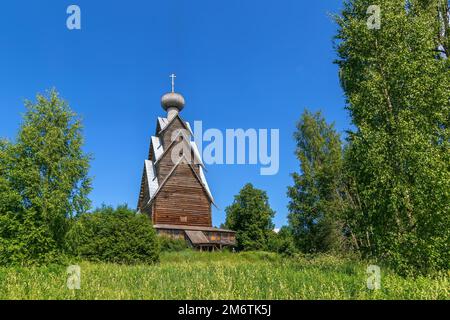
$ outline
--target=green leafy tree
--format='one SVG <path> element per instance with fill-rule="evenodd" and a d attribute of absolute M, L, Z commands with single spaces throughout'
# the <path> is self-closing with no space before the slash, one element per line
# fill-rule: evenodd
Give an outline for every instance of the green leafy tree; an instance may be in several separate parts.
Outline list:
<path fill-rule="evenodd" d="M 268 245 L 268 250 L 270 251 L 279 253 L 286 256 L 293 256 L 297 251 L 295 247 L 293 235 L 291 228 L 287 226 L 283 226 L 278 232 L 273 231 L 269 234 Z"/>
<path fill-rule="evenodd" d="M 339 26 L 337 42 L 341 80 L 347 99 L 347 105 L 355 130 L 349 134 L 349 144 L 346 154 L 346 171 L 348 186 L 355 204 L 345 218 L 359 248 L 365 255 L 389 262 L 402 273 L 417 273 L 450 268 L 450 169 L 449 135 L 450 105 L 450 65 L 448 57 L 449 39 L 448 2 L 441 0 L 419 1 L 381 0 L 376 3 L 381 8 L 381 27 L 373 29 L 367 27 L 367 10 L 373 1 L 363 0 L 346 1 L 343 12 L 337 19 Z"/>
<path fill-rule="evenodd" d="M 134 264 L 141 263 L 150 264 L 159 261 L 159 243 L 154 229 L 148 216 L 136 213 L 125 205 L 115 208 L 104 206 L 91 213 L 82 214 L 74 218 L 74 223 L 67 236 L 67 242 L 71 253 L 83 259 L 98 262 L 107 262 L 125 264 Z"/>
<path fill-rule="evenodd" d="M 291 199 L 288 206 L 289 210 L 288 219 L 297 247 L 304 252 L 318 252 L 337 251 L 342 249 L 344 241 L 343 234 L 343 226 L 341 222 L 341 215 L 343 199 L 341 193 L 342 157 L 341 141 L 339 136 L 332 125 L 327 124 L 320 112 L 314 114 L 306 110 L 297 124 L 297 130 L 294 135 L 297 144 L 296 155 L 300 162 L 301 173 L 293 173 L 294 185 L 288 188 L 288 195 Z"/>
<path fill-rule="evenodd" d="M 268 238 L 274 227 L 272 220 L 275 213 L 270 207 L 266 192 L 255 188 L 251 183 L 245 185 L 235 197 L 233 204 L 226 208 L 226 218 L 225 227 L 236 231 L 237 250 L 267 250 Z"/>
<path fill-rule="evenodd" d="M 24 116 L 24 120 L 15 143 L 0 142 L 0 228 L 0 262 L 4 264 L 24 264 L 41 263 L 56 260 L 64 250 L 64 239 L 69 227 L 67 218 L 77 213 L 85 212 L 89 207 L 90 203 L 87 196 L 91 189 L 91 181 L 88 175 L 90 157 L 82 151 L 83 142 L 81 122 L 70 109 L 67 103 L 59 98 L 57 92 L 53 90 L 48 96 L 38 95 L 36 103 L 26 101 L 27 111 Z"/>

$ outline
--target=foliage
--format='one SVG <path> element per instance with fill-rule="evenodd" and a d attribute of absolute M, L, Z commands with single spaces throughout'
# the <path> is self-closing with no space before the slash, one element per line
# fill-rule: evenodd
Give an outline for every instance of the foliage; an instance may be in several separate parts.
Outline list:
<path fill-rule="evenodd" d="M 225 226 L 230 229 L 236 231 L 237 250 L 254 250 L 265 249 L 267 245 L 269 235 L 272 231 L 274 227 L 272 220 L 275 213 L 270 207 L 266 192 L 255 188 L 250 183 L 245 185 L 235 197 L 233 204 L 226 208 L 226 219 Z"/>
<path fill-rule="evenodd" d="M 88 174 L 90 157 L 82 152 L 83 139 L 81 122 L 71 110 L 66 102 L 60 98 L 54 89 L 48 96 L 38 95 L 36 103 L 26 102 L 27 111 L 19 131 L 16 143 L 0 141 L 0 263 L 28 265 L 38 263 L 55 262 L 64 252 L 64 238 L 69 226 L 67 218 L 77 213 L 86 211 L 90 204 L 87 195 L 91 189 Z"/>
<path fill-rule="evenodd" d="M 184 239 L 174 239 L 167 236 L 158 236 L 158 239 L 160 246 L 162 252 L 177 252 L 185 250 L 187 250 L 189 247 Z"/>
<path fill-rule="evenodd" d="M 257 300 L 280 299 L 443 299 L 450 299 L 450 278 L 448 274 L 433 278 L 429 277 L 405 278 L 399 276 L 388 269 L 382 268 L 381 290 L 367 290 L 367 264 L 352 260 L 327 256 L 284 258 L 276 254 L 260 252 L 244 252 L 240 253 L 183 251 L 175 253 L 164 253 L 161 257 L 161 263 L 154 265 L 122 265 L 84 262 L 79 263 L 81 270 L 81 290 L 68 290 L 66 286 L 67 278 L 66 267 L 0 268 L 0 299 L 157 299 L 179 300 L 184 299 L 208 299 L 227 300 L 242 299 Z"/>
<path fill-rule="evenodd" d="M 267 249 L 272 252 L 276 252 L 286 256 L 293 256 L 297 251 L 295 247 L 294 240 L 291 228 L 283 226 L 278 233 L 274 231 L 269 234 Z"/>
<path fill-rule="evenodd" d="M 340 137 L 336 132 L 333 125 L 327 124 L 320 112 L 314 114 L 305 110 L 297 124 L 297 131 L 294 135 L 297 144 L 296 155 L 300 163 L 301 172 L 292 174 L 294 185 L 288 188 L 288 195 L 291 199 L 288 206 L 289 210 L 288 220 L 297 246 L 304 253 L 318 252 L 341 251 L 344 243 L 343 234 L 343 225 L 340 217 L 343 205 L 341 190 L 343 161 Z"/>
<path fill-rule="evenodd" d="M 420 1 L 414 0 L 406 2 L 399 0 L 381 0 L 377 2 L 381 9 L 381 29 L 369 29 L 366 24 L 368 18 L 367 9 L 372 2 L 367 0 L 349 0 L 337 20 L 339 27 L 337 42 L 341 80 L 347 99 L 347 107 L 356 130 L 349 134 L 349 144 L 346 154 L 346 172 L 348 188 L 354 205 L 346 213 L 345 219 L 361 252 L 367 256 L 390 262 L 401 273 L 424 273 L 439 269 L 450 270 L 450 154 L 449 150 L 450 90 L 450 65 L 448 53 L 450 35 L 448 21 L 448 2 L 441 0 Z"/>
<path fill-rule="evenodd" d="M 156 234 L 150 220 L 146 215 L 138 214 L 124 205 L 115 208 L 104 206 L 96 210 L 92 213 L 87 213 L 76 217 L 72 227 L 67 236 L 67 244 L 70 249 L 70 252 L 79 257 L 90 261 L 119 263 L 124 264 L 134 264 L 141 263 L 150 264 L 158 261 L 159 257 L 159 245 Z"/>

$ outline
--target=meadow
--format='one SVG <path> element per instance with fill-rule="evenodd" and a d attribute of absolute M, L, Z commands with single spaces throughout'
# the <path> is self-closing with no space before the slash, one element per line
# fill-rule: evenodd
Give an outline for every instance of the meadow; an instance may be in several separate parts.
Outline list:
<path fill-rule="evenodd" d="M 235 253 L 227 252 L 205 253 L 189 251 L 172 253 L 162 253 L 161 262 L 155 265 L 137 265 L 133 266 L 80 262 L 81 274 L 81 288 L 77 290 L 69 290 L 66 284 L 67 278 L 66 267 L 54 266 L 23 268 L 0 268 L 0 299 L 450 299 L 450 276 L 407 278 L 403 278 L 383 268 L 381 270 L 381 290 L 367 290 L 367 264 L 350 259 L 329 256 L 284 258 L 272 253 L 257 252 Z"/>

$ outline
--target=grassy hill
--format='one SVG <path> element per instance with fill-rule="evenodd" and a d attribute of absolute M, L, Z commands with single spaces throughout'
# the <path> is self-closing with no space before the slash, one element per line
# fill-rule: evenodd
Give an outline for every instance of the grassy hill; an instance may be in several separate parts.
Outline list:
<path fill-rule="evenodd" d="M 444 275 L 438 278 L 426 278 L 406 279 L 382 268 L 381 290 L 371 291 L 366 288 L 367 277 L 366 272 L 367 265 L 347 259 L 328 256 L 321 256 L 311 259 L 301 257 L 293 258 L 283 258 L 275 254 L 260 252 L 252 252 L 236 254 L 227 252 L 205 253 L 187 251 L 175 253 L 164 253 L 159 264 L 151 266 L 142 265 L 130 266 L 81 262 L 81 290 L 69 290 L 66 286 L 67 276 L 65 267 L 57 266 L 26 268 L 0 268 L 0 299 L 450 299 L 450 275 Z"/>

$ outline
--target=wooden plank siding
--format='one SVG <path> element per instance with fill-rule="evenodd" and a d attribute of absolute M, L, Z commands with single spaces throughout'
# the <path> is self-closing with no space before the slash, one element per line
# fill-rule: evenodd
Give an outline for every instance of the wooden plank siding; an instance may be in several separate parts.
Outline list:
<path fill-rule="evenodd" d="M 157 163 L 156 167 L 156 171 L 157 177 L 160 182 L 164 181 L 167 176 L 172 170 L 176 163 L 173 162 L 172 157 L 172 152 L 175 147 L 180 142 L 176 142 L 171 145 L 169 145 L 167 151 L 165 148 L 165 153 L 161 157 Z M 194 155 L 191 145 L 185 141 L 186 150 L 190 150 L 190 157 L 188 158 L 193 166 L 195 171 L 197 175 L 201 175 L 200 174 L 199 164 L 195 164 Z"/>
<path fill-rule="evenodd" d="M 161 137 L 162 143 L 164 148 L 166 148 L 171 144 L 172 140 L 172 136 L 174 131 L 182 129 L 188 135 L 186 136 L 190 138 L 190 132 L 182 122 L 182 120 L 177 116 L 163 131 Z"/>
<path fill-rule="evenodd" d="M 151 217 L 151 207 L 149 206 L 145 207 L 145 206 L 150 200 L 150 196 L 148 180 L 145 165 L 144 167 L 142 179 L 141 188 L 139 199 L 138 208 L 142 208 L 142 212 L 147 214 Z"/>
<path fill-rule="evenodd" d="M 157 122 L 157 132 L 156 136 L 160 138 L 164 153 L 154 164 L 155 174 L 159 184 L 159 188 L 152 200 L 150 197 L 147 176 L 144 169 L 138 208 L 144 213 L 148 214 L 151 218 L 154 225 L 167 225 L 196 228 L 212 228 L 211 205 L 213 200 L 203 184 L 200 174 L 200 164 L 195 163 L 194 152 L 190 143 L 191 138 L 191 134 L 182 119 L 178 116 L 161 131 L 159 122 Z M 172 138 L 174 132 L 183 129 L 185 134 L 184 142 L 186 146 L 185 150 L 189 150 L 190 154 L 190 163 L 172 161 L 172 148 L 179 147 L 180 139 L 173 143 Z M 167 231 L 157 229 L 159 234 L 179 238 L 186 236 L 185 232 L 175 229 L 171 229 Z M 149 159 L 155 161 L 156 159 L 150 140 Z M 215 240 L 217 237 L 210 237 L 210 233 L 204 233 L 209 242 L 211 238 Z M 228 239 L 228 235 L 223 235 L 224 239 Z M 217 239 L 221 239 L 218 235 Z"/>
<path fill-rule="evenodd" d="M 209 227 L 212 225 L 211 216 L 211 201 L 189 165 L 181 163 L 175 170 L 157 195 L 155 201 L 155 209 L 153 214 L 154 224 L 188 225 Z"/>

